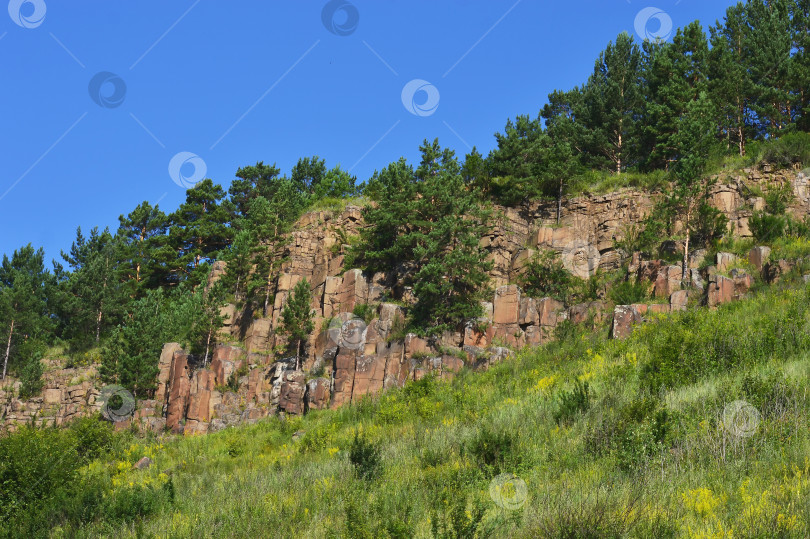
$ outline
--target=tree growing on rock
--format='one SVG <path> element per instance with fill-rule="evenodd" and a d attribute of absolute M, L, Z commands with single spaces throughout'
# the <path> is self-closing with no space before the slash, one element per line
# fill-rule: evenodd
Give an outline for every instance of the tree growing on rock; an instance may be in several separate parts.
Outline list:
<path fill-rule="evenodd" d="M 411 319 L 416 329 L 435 334 L 481 316 L 481 300 L 487 292 L 488 272 L 492 265 L 478 241 L 488 229 L 490 213 L 482 204 L 475 188 L 468 185 L 453 152 L 440 147 L 437 139 L 431 143 L 425 140 L 420 148 L 422 155 L 420 166 L 415 170 L 402 159 L 372 177 L 365 192 L 376 203 L 364 208 L 364 220 L 371 226 L 361 231 L 361 242 L 352 253 L 370 270 L 377 271 L 396 269 L 402 284 L 412 285 L 417 301 L 413 308 Z"/>
<path fill-rule="evenodd" d="M 313 313 L 311 306 L 311 293 L 308 281 L 304 278 L 295 285 L 281 313 L 281 320 L 280 331 L 288 336 L 288 347 L 294 348 L 296 356 L 296 370 L 300 369 L 300 359 L 302 351 L 302 345 L 305 345 L 307 339 L 314 328 Z"/>

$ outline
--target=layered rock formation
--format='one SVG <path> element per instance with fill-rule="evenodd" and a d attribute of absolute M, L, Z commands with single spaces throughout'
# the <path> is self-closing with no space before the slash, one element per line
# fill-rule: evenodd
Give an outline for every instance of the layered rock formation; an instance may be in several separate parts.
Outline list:
<path fill-rule="evenodd" d="M 131 418 L 140 429 L 190 434 L 213 431 L 273 414 L 292 414 L 338 406 L 433 373 L 447 378 L 463 367 L 482 368 L 507 356 L 511 349 L 547 343 L 561 322 L 598 324 L 612 320 L 614 338 L 629 336 L 635 323 L 698 303 L 713 307 L 743 297 L 754 281 L 735 259 L 721 252 L 708 266 L 699 250 L 690 257 L 686 290 L 682 288 L 682 266 L 633 258 L 630 262 L 632 278 L 647 283 L 657 303 L 615 307 L 604 300 L 568 306 L 553 299 L 528 297 L 514 284 L 526 261 L 538 250 L 556 249 L 569 272 L 586 279 L 597 271 L 619 268 L 623 259 L 615 243 L 649 213 L 655 197 L 632 189 L 606 195 L 576 198 L 563 204 L 560 222 L 556 223 L 556 204 L 535 203 L 519 208 L 500 208 L 490 232 L 480 240 L 493 262 L 491 300 L 484 304 L 485 317 L 458 331 L 445 334 L 431 342 L 403 333 L 403 306 L 411 300 L 409 288 L 401 285 L 395 273 L 370 275 L 343 267 L 348 244 L 363 226 L 361 209 L 351 206 L 338 215 L 323 211 L 305 214 L 291 235 L 266 317 L 255 318 L 232 305 L 223 310 L 227 318 L 219 340 L 232 343 L 217 346 L 207 366 L 172 342 L 164 346 L 159 361 L 158 387 L 154 399 L 140 402 Z M 11 386 L 0 392 L 0 417 L 6 426 L 28 421 L 61 424 L 80 413 L 94 413 L 102 408 L 92 374 L 80 383 L 70 383 L 76 376 L 65 371 L 52 379 L 41 396 L 22 403 Z M 712 190 L 712 202 L 727 215 L 737 235 L 749 237 L 748 216 L 765 202 L 748 189 L 747 184 L 791 181 L 797 198 L 791 212 L 807 213 L 810 202 L 808 179 L 802 173 L 783 172 L 767 174 L 749 170 L 747 177 L 722 178 Z M 316 329 L 310 336 L 301 372 L 294 369 L 295 358 L 278 357 L 274 352 L 284 341 L 276 332 L 280 313 L 293 286 L 304 278 L 311 284 Z M 760 247 L 749 255 L 750 266 L 772 281 L 790 269 L 787 261 L 771 261 L 769 250 Z M 373 317 L 368 322 L 351 315 L 355 307 L 362 304 L 374 305 Z M 216 279 L 226 268 L 217 262 L 212 279 Z"/>

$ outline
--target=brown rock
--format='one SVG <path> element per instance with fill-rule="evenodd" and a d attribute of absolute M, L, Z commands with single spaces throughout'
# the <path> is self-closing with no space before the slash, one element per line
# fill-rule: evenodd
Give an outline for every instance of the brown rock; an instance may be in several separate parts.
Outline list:
<path fill-rule="evenodd" d="M 749 262 L 760 272 L 762 271 L 764 266 L 769 260 L 771 252 L 771 248 L 766 246 L 756 246 L 751 249 L 748 256 Z"/>
<path fill-rule="evenodd" d="M 289 371 L 283 377 L 284 381 L 281 386 L 281 392 L 279 402 L 279 409 L 289 414 L 296 415 L 300 415 L 304 413 L 305 374 L 300 371 Z"/>
<path fill-rule="evenodd" d="M 306 400 L 306 409 L 320 410 L 328 408 L 330 400 L 330 383 L 328 379 L 324 378 L 318 378 L 307 381 Z"/>
<path fill-rule="evenodd" d="M 612 330 L 611 334 L 613 339 L 623 339 L 629 336 L 632 331 L 632 326 L 642 322 L 642 316 L 634 305 L 617 305 L 614 309 L 614 316 Z"/>
<path fill-rule="evenodd" d="M 493 319 L 495 324 L 518 324 L 520 317 L 521 289 L 515 285 L 509 285 L 497 288 L 495 292 L 494 303 L 494 317 Z"/>
<path fill-rule="evenodd" d="M 146 457 L 143 457 L 137 462 L 133 465 L 133 469 L 137 469 L 140 470 L 149 468 L 153 462 L 151 458 L 144 456 Z"/>
<path fill-rule="evenodd" d="M 172 360 L 166 424 L 168 428 L 175 432 L 179 432 L 180 421 L 185 417 L 190 387 L 189 374 L 189 368 L 187 355 L 182 349 L 174 352 Z"/>

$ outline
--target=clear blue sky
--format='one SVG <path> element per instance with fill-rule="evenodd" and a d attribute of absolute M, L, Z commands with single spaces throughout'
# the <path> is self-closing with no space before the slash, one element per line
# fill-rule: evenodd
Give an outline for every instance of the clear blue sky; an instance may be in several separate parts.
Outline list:
<path fill-rule="evenodd" d="M 317 154 L 330 166 L 339 163 L 364 182 L 375 170 L 402 156 L 414 162 L 421 140 L 436 137 L 462 157 L 472 145 L 487 154 L 509 116 L 538 113 L 552 89 L 566 89 L 586 81 L 598 53 L 622 30 L 635 34 L 637 13 L 651 5 L 647 0 L 571 0 L 560 2 L 530 0 L 334 1 L 206 0 L 10 0 L 8 15 L 0 9 L 0 252 L 8 253 L 29 242 L 44 247 L 49 261 L 71 245 L 77 225 L 117 228 L 117 218 L 145 199 L 170 212 L 184 199 L 184 189 L 170 177 L 169 162 L 181 151 L 196 155 L 207 165 L 207 175 L 227 188 L 238 167 L 264 160 L 287 172 L 299 157 Z M 655 34 L 668 17 L 677 28 L 697 18 L 706 25 L 722 17 L 731 1 L 653 0 L 658 9 L 645 30 Z M 409 85 L 421 90 L 403 103 L 402 90 L 414 78 L 428 82 Z M 179 173 L 193 182 L 194 165 L 186 162 Z"/>

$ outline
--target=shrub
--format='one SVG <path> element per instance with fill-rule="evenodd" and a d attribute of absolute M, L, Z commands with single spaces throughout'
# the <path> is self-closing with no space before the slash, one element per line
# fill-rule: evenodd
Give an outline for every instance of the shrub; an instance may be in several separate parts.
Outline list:
<path fill-rule="evenodd" d="M 361 319 L 367 324 L 371 322 L 376 316 L 376 306 L 368 303 L 362 303 L 356 305 L 353 310 L 353 314 L 357 317 Z"/>
<path fill-rule="evenodd" d="M 96 459 L 102 456 L 112 448 L 115 434 L 111 423 L 105 421 L 101 421 L 99 417 L 84 417 L 73 420 L 70 424 L 68 431 L 73 437 L 77 452 L 81 458 L 88 460 Z"/>
<path fill-rule="evenodd" d="M 170 503 L 173 496 L 173 485 L 170 481 L 159 487 L 139 485 L 125 486 L 113 491 L 106 501 L 104 511 L 106 518 L 115 521 L 131 522 L 157 512 L 161 507 Z"/>
<path fill-rule="evenodd" d="M 610 291 L 610 298 L 616 305 L 629 305 L 644 302 L 649 296 L 647 285 L 642 282 L 624 281 L 614 286 Z"/>
<path fill-rule="evenodd" d="M 562 390 L 558 393 L 558 407 L 554 414 L 554 421 L 559 424 L 570 422 L 581 413 L 586 412 L 590 407 L 590 392 L 588 382 L 583 383 L 577 380 L 572 390 L 568 391 Z"/>
<path fill-rule="evenodd" d="M 519 284 L 529 296 L 538 297 L 551 297 L 560 301 L 566 302 L 571 294 L 571 290 L 574 284 L 574 277 L 566 270 L 557 252 L 553 251 L 544 251 L 536 254 L 527 261 L 523 275 L 519 278 Z"/>
<path fill-rule="evenodd" d="M 467 451 L 481 468 L 485 470 L 490 477 L 508 471 L 512 471 L 520 465 L 520 453 L 518 449 L 518 445 L 513 433 L 499 430 L 484 425 L 467 445 Z"/>
<path fill-rule="evenodd" d="M 77 478 L 82 461 L 71 438 L 61 431 L 54 428 L 42 429 L 25 426 L 15 433 L 0 436 L 0 522 L 14 520 L 20 523 L 40 521 L 45 526 L 50 512 L 57 509 L 61 501 L 69 498 L 69 493 Z"/>
<path fill-rule="evenodd" d="M 795 198 L 792 188 L 789 184 L 785 183 L 777 187 L 772 187 L 766 192 L 764 197 L 766 205 L 766 211 L 773 215 L 784 215 L 789 204 L 793 202 Z"/>
<path fill-rule="evenodd" d="M 349 459 L 359 477 L 366 480 L 374 479 L 379 474 L 381 467 L 381 458 L 379 446 L 369 441 L 364 437 L 356 433 L 349 452 Z"/>
<path fill-rule="evenodd" d="M 749 226 L 753 235 L 758 242 L 767 243 L 771 243 L 784 235 L 786 221 L 783 216 L 771 215 L 763 211 L 755 211 L 749 219 Z"/>
<path fill-rule="evenodd" d="M 810 162 L 810 133 L 800 132 L 795 132 L 784 135 L 768 144 L 762 149 L 761 158 L 764 161 L 770 163 L 779 168 L 787 168 L 795 164 L 802 163 L 806 164 Z"/>

